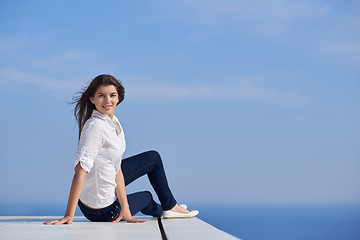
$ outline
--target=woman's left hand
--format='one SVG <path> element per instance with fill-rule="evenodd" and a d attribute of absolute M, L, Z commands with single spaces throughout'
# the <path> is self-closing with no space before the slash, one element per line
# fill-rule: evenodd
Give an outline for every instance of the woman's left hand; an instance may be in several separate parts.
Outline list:
<path fill-rule="evenodd" d="M 118 218 L 115 220 L 111 222 L 116 223 L 120 221 L 121 220 L 125 220 L 126 222 L 133 223 L 142 223 L 146 221 L 144 220 L 140 220 L 133 218 L 129 209 L 130 208 L 126 208 L 124 209 L 122 208 L 120 212 L 120 214 Z"/>

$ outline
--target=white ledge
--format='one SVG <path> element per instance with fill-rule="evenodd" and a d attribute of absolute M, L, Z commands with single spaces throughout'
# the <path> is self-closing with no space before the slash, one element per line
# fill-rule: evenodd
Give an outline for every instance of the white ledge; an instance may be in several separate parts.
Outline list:
<path fill-rule="evenodd" d="M 60 240 L 77 239 L 96 240 L 148 240 L 161 240 L 162 238 L 159 228 L 157 219 L 144 216 L 135 217 L 138 219 L 146 219 L 146 223 L 128 223 L 124 222 L 116 223 L 109 223 L 89 222 L 85 217 L 76 216 L 72 225 L 44 225 L 42 222 L 61 218 L 57 216 L 0 216 L 0 240 L 24 240 L 28 239 L 45 240 L 53 239 Z M 209 224 L 197 218 L 189 219 L 163 219 L 162 222 L 166 235 L 169 240 L 213 240 L 236 240 L 237 238 L 216 228 Z"/>

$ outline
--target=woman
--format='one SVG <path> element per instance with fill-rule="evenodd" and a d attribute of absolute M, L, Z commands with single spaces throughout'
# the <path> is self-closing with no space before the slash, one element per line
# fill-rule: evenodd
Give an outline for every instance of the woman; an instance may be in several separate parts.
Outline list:
<path fill-rule="evenodd" d="M 178 205 L 169 188 L 160 155 L 154 151 L 145 152 L 122 160 L 122 156 L 125 150 L 125 139 L 123 130 L 114 113 L 116 107 L 124 98 L 124 88 L 118 80 L 110 75 L 98 75 L 75 101 L 76 105 L 74 111 L 79 127 L 79 142 L 75 164 L 75 172 L 70 191 L 66 212 L 63 218 L 53 221 L 47 222 L 43 224 L 72 224 L 77 203 L 85 217 L 92 221 L 106 221 L 118 222 L 122 220 L 133 223 L 146 222 L 142 220 L 135 220 L 132 216 L 140 211 L 145 214 L 157 217 L 171 218 L 180 217 L 193 217 L 198 214 L 198 210 L 188 210 L 182 206 Z M 150 192 L 139 192 L 127 195 L 124 187 L 146 173 L 161 203 L 161 206 L 154 201 Z"/>

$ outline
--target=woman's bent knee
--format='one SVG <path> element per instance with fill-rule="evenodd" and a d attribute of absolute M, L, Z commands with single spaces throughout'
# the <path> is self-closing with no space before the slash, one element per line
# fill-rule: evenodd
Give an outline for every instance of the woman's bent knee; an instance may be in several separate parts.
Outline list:
<path fill-rule="evenodd" d="M 161 162 L 161 158 L 160 155 L 157 151 L 153 150 L 149 150 L 151 151 L 146 152 L 151 159 L 153 159 L 160 160 Z"/>
<path fill-rule="evenodd" d="M 152 194 L 148 191 L 143 191 L 142 193 L 141 191 L 142 198 L 147 202 L 152 200 L 153 199 Z"/>

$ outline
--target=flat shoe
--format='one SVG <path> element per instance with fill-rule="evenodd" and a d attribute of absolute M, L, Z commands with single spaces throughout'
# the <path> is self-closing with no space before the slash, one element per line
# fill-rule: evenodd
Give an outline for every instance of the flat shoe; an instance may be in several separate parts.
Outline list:
<path fill-rule="evenodd" d="M 180 206 L 186 210 L 187 210 L 188 206 L 187 208 L 187 205 L 183 204 L 179 204 L 179 206 Z"/>
<path fill-rule="evenodd" d="M 199 214 L 199 211 L 197 210 L 190 210 L 190 212 L 188 213 L 182 213 L 176 212 L 169 210 L 165 211 L 163 211 L 163 217 L 164 219 L 175 218 L 190 218 L 194 217 Z"/>

